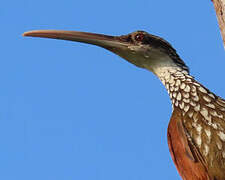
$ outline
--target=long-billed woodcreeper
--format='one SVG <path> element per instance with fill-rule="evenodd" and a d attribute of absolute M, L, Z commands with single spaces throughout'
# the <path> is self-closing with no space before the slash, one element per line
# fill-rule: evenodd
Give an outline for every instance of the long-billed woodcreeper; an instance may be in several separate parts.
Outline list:
<path fill-rule="evenodd" d="M 40 37 L 75 41 L 85 43 L 96 45 L 104 48 L 118 55 L 134 65 L 151 71 L 158 77 L 165 86 L 168 91 L 172 103 L 173 109 L 172 116 L 169 123 L 167 135 L 170 153 L 179 173 L 184 180 L 225 180 L 225 101 L 210 91 L 198 82 L 189 74 L 189 70 L 174 48 L 165 40 L 157 36 L 149 34 L 143 31 L 137 31 L 127 35 L 117 36 L 111 36 L 84 32 L 72 31 L 46 30 L 37 30 L 24 33 L 24 36 Z"/>

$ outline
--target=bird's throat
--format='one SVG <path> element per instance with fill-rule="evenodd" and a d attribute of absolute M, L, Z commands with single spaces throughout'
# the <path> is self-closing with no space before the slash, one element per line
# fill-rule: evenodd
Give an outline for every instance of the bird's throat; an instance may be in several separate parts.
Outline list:
<path fill-rule="evenodd" d="M 181 105 L 181 108 L 184 108 L 182 104 L 189 103 L 189 100 L 192 95 L 197 101 L 197 93 L 195 93 L 196 87 L 202 86 L 194 79 L 194 77 L 190 75 L 189 75 L 188 71 L 185 70 L 179 67 L 175 67 L 171 66 L 173 67 L 163 67 L 154 72 L 161 81 L 167 90 L 173 105 L 174 106 L 172 107 Z"/>

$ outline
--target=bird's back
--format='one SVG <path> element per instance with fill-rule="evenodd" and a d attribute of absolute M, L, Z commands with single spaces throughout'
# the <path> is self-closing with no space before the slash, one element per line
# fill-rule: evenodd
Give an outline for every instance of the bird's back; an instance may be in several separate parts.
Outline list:
<path fill-rule="evenodd" d="M 174 110 L 168 128 L 168 143 L 173 160 L 180 174 L 184 180 L 225 180 L 225 101 L 214 94 L 192 79 L 189 83 L 186 82 L 183 89 L 178 92 L 182 94 L 181 98 L 177 106 L 174 106 Z M 183 91 L 186 88 L 188 92 Z M 175 100 L 173 104 L 176 104 Z"/>

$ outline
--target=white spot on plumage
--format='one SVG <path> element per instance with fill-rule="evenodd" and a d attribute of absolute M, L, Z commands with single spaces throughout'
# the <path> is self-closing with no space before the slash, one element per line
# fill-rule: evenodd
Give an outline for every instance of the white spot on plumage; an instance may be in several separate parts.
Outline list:
<path fill-rule="evenodd" d="M 181 102 L 179 105 L 180 109 L 183 109 L 184 107 L 184 102 Z"/>
<path fill-rule="evenodd" d="M 189 87 L 191 86 L 187 85 L 186 86 L 184 89 L 185 92 L 189 93 L 191 88 Z"/>
<path fill-rule="evenodd" d="M 200 105 L 198 103 L 194 108 L 194 109 L 196 112 L 200 111 Z"/>
<path fill-rule="evenodd" d="M 203 93 L 207 93 L 206 89 L 200 86 L 198 89 L 199 91 Z"/>
<path fill-rule="evenodd" d="M 211 102 L 211 98 L 208 97 L 210 96 L 203 96 L 203 98 L 206 102 L 210 103 Z"/>
<path fill-rule="evenodd" d="M 188 72 L 186 70 L 182 70 L 182 73 L 186 75 L 188 75 Z"/>
<path fill-rule="evenodd" d="M 186 103 L 190 103 L 190 99 L 183 98 L 185 99 L 182 100 Z"/>
<path fill-rule="evenodd" d="M 210 110 L 210 114 L 215 117 L 216 117 L 217 113 L 215 110 Z"/>
<path fill-rule="evenodd" d="M 177 94 L 176 92 L 173 92 L 173 97 L 176 98 Z"/>
<path fill-rule="evenodd" d="M 213 94 L 209 93 L 208 95 L 212 98 L 215 99 L 215 96 Z"/>
<path fill-rule="evenodd" d="M 165 75 L 165 80 L 168 82 L 171 78 L 171 77 L 170 73 L 166 72 Z"/>
<path fill-rule="evenodd" d="M 196 129 L 199 135 L 200 133 L 201 135 L 202 127 L 199 123 L 196 128 Z"/>
<path fill-rule="evenodd" d="M 225 151 L 223 151 L 222 154 L 223 158 L 225 158 Z"/>
<path fill-rule="evenodd" d="M 205 133 L 210 140 L 211 138 L 211 131 L 208 129 L 204 129 Z"/>
<path fill-rule="evenodd" d="M 217 117 L 223 119 L 223 115 L 221 114 L 217 114 Z"/>
<path fill-rule="evenodd" d="M 196 87 L 194 86 L 192 86 L 191 90 L 192 92 L 196 92 Z"/>
<path fill-rule="evenodd" d="M 211 103 L 207 104 L 206 105 L 206 106 L 211 108 L 214 109 L 215 109 L 215 105 L 213 104 L 209 104 Z"/>
<path fill-rule="evenodd" d="M 200 111 L 201 115 L 208 121 L 211 122 L 211 116 L 209 114 L 207 109 L 203 107 Z"/>
<path fill-rule="evenodd" d="M 198 135 L 201 135 L 202 131 L 202 127 L 199 123 L 193 122 L 192 125 L 196 130 Z"/>
<path fill-rule="evenodd" d="M 193 83 L 194 85 L 199 87 L 201 85 L 199 83 L 195 82 Z"/>
<path fill-rule="evenodd" d="M 218 128 L 217 124 L 209 122 L 208 121 L 208 125 L 213 127 L 213 128 L 217 130 Z"/>
<path fill-rule="evenodd" d="M 175 86 L 180 86 L 181 82 L 179 79 L 177 80 L 176 81 Z"/>
<path fill-rule="evenodd" d="M 188 113 L 188 115 L 191 119 L 193 116 L 193 114 L 194 112 L 190 110 Z"/>
<path fill-rule="evenodd" d="M 190 102 L 191 106 L 194 106 L 195 108 L 196 104 L 196 103 L 192 101 Z"/>
<path fill-rule="evenodd" d="M 179 102 L 181 99 L 181 93 L 179 91 L 176 98 Z"/>
<path fill-rule="evenodd" d="M 180 87 L 182 89 L 183 89 L 187 86 L 186 85 L 183 81 Z"/>
<path fill-rule="evenodd" d="M 194 122 L 197 122 L 198 120 L 198 113 L 194 113 L 193 118 Z"/>
<path fill-rule="evenodd" d="M 204 116 L 208 116 L 208 112 L 206 108 L 203 107 L 200 112 L 202 115 L 202 116 L 206 117 Z"/>
<path fill-rule="evenodd" d="M 190 107 L 191 106 L 187 105 L 184 107 L 184 111 L 187 112 L 188 112 L 188 111 Z"/>
<path fill-rule="evenodd" d="M 204 148 L 203 153 L 206 157 L 207 156 L 209 152 L 209 146 L 206 144 L 204 144 Z"/>
<path fill-rule="evenodd" d="M 182 94 L 184 98 L 189 98 L 190 97 L 189 93 L 183 92 Z"/>
<path fill-rule="evenodd" d="M 210 115 L 203 117 L 209 122 L 213 121 L 212 120 L 211 116 Z"/>
<path fill-rule="evenodd" d="M 175 102 L 175 99 L 172 99 L 172 104 L 176 103 Z"/>
<path fill-rule="evenodd" d="M 196 140 L 196 144 L 200 147 L 201 147 L 202 141 L 201 137 L 202 136 L 198 135 L 195 140 Z"/>
<path fill-rule="evenodd" d="M 218 140 L 216 143 L 217 146 L 219 150 L 222 150 L 222 145 L 221 141 Z"/>
<path fill-rule="evenodd" d="M 169 83 L 172 87 L 175 83 L 174 78 L 171 77 L 169 81 Z"/>
<path fill-rule="evenodd" d="M 186 77 L 192 79 L 193 79 L 193 77 L 187 74 Z"/>
<path fill-rule="evenodd" d="M 188 79 L 185 80 L 188 82 L 192 82 L 192 80 L 188 78 Z"/>
<path fill-rule="evenodd" d="M 185 82 L 186 79 L 183 75 L 181 78 L 180 76 L 180 80 L 183 82 Z"/>
<path fill-rule="evenodd" d="M 180 78 L 184 76 L 184 74 L 183 74 L 178 70 L 175 75 L 176 75 L 176 77 Z"/>
<path fill-rule="evenodd" d="M 196 102 L 200 101 L 199 100 L 199 97 L 197 96 L 193 96 L 192 99 Z"/>
<path fill-rule="evenodd" d="M 216 134 L 220 137 L 221 140 L 225 142 L 225 133 L 224 133 L 221 131 Z"/>
<path fill-rule="evenodd" d="M 166 84 L 166 89 L 169 90 L 169 84 Z"/>
<path fill-rule="evenodd" d="M 179 86 L 175 86 L 174 91 L 178 91 L 179 90 Z"/>
<path fill-rule="evenodd" d="M 196 91 L 194 93 L 192 90 L 191 94 L 193 97 L 198 95 Z"/>

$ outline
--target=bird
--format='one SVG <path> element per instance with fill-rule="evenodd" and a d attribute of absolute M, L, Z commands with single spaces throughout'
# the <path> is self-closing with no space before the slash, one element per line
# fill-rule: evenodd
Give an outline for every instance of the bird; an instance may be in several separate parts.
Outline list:
<path fill-rule="evenodd" d="M 95 45 L 103 48 L 112 52 L 138 67 L 146 69 L 156 75 L 168 91 L 172 106 L 172 114 L 169 122 L 167 132 L 167 139 L 170 153 L 173 161 L 180 175 L 183 180 L 225 180 L 225 100 L 215 94 L 200 83 L 190 74 L 188 67 L 169 42 L 158 36 L 150 34 L 144 31 L 136 31 L 125 35 L 117 36 L 75 31 L 53 30 L 34 30 L 23 33 L 24 36 L 59 39 L 62 40 L 67 40 Z"/>

